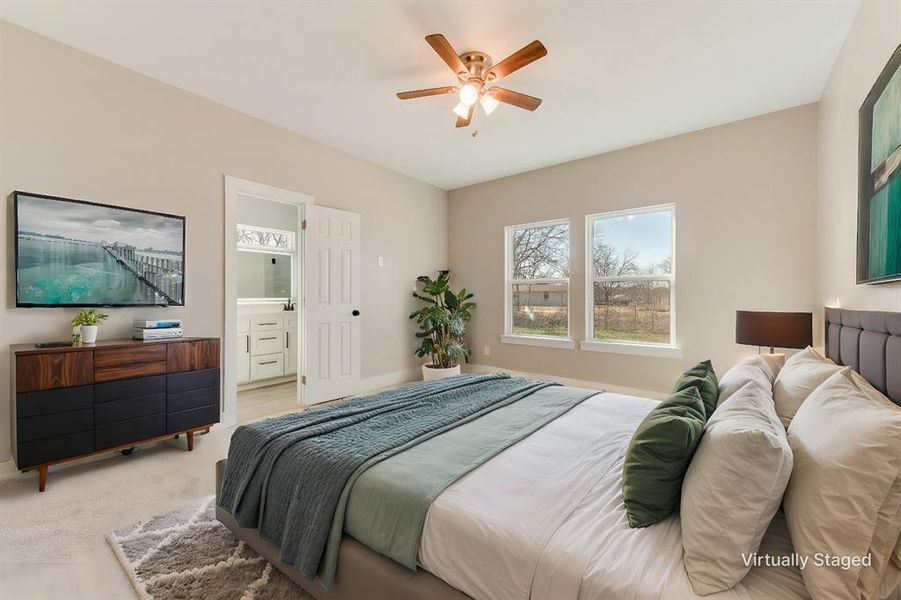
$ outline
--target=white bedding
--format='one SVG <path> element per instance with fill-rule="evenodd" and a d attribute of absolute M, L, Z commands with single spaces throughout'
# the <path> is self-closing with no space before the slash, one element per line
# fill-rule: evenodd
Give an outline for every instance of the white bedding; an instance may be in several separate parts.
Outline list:
<path fill-rule="evenodd" d="M 680 526 L 677 514 L 648 529 L 629 529 L 619 488 L 623 457 L 635 427 L 655 404 L 652 400 L 609 393 L 596 395 L 448 487 L 433 503 L 426 520 L 418 558 L 423 568 L 476 599 L 554 600 L 639 599 L 695 599 L 683 563 Z M 787 567 L 755 567 L 737 588 L 703 598 L 714 600 L 754 598 L 772 600 L 808 598 L 799 570 Z M 780 512 L 765 537 L 759 554 L 786 555 L 793 550 Z"/>

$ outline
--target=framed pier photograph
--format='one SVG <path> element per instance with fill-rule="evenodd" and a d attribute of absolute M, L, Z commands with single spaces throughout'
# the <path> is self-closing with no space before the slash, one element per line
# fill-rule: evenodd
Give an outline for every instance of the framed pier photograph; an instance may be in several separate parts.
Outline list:
<path fill-rule="evenodd" d="M 16 303 L 18 307 L 90 306 L 184 306 L 185 258 L 185 217 L 25 192 L 14 192 L 16 230 Z"/>

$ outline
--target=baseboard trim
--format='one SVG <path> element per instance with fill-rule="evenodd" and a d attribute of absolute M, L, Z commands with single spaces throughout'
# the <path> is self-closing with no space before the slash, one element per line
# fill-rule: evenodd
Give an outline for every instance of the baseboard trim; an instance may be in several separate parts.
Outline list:
<path fill-rule="evenodd" d="M 376 391 L 380 389 L 401 384 L 415 381 L 422 378 L 421 368 L 401 370 L 361 379 L 356 395 L 361 395 Z"/>
<path fill-rule="evenodd" d="M 258 381 L 239 384 L 237 386 L 237 391 L 240 392 L 245 391 L 278 385 L 286 383 L 297 382 L 297 377 L 295 373 L 287 376 L 277 377 Z"/>
<path fill-rule="evenodd" d="M 18 470 L 13 460 L 9 460 L 4 462 L 0 463 L 0 481 L 13 478 L 19 476 L 24 477 L 25 475 Z"/>
<path fill-rule="evenodd" d="M 501 372 L 516 376 L 544 379 L 551 379 L 568 386 L 590 389 L 594 389 L 627 395 L 631 395 L 660 400 L 664 399 L 669 396 L 664 393 L 595 381 L 583 380 L 553 375 L 521 371 L 483 364 L 464 364 L 463 371 L 469 373 L 494 373 Z"/>

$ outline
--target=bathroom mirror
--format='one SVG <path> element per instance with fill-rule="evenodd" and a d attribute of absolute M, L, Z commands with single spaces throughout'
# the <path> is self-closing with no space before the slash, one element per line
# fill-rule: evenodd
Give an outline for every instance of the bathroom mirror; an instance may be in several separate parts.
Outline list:
<path fill-rule="evenodd" d="M 239 301 L 284 301 L 288 298 L 293 296 L 293 256 L 289 254 L 242 250 L 237 251 L 237 295 Z"/>

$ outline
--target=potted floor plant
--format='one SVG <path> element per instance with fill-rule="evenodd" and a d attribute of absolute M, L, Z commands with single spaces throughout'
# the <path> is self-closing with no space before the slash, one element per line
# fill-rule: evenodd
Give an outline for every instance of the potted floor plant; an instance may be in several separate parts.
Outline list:
<path fill-rule="evenodd" d="M 78 312 L 72 320 L 73 329 L 77 327 L 81 342 L 86 343 L 94 343 L 96 342 L 99 325 L 106 319 L 108 315 L 102 313 L 97 310 L 93 309 L 84 309 Z"/>
<path fill-rule="evenodd" d="M 416 336 L 420 343 L 415 352 L 417 357 L 430 359 L 422 367 L 423 377 L 426 381 L 460 374 L 460 363 L 467 358 L 469 351 L 464 341 L 466 326 L 476 305 L 471 299 L 474 295 L 467 292 L 465 288 L 456 293 L 450 289 L 450 271 L 440 271 L 436 279 L 426 276 L 417 277 L 418 289 L 412 294 L 424 305 L 409 316 L 420 326 Z"/>

